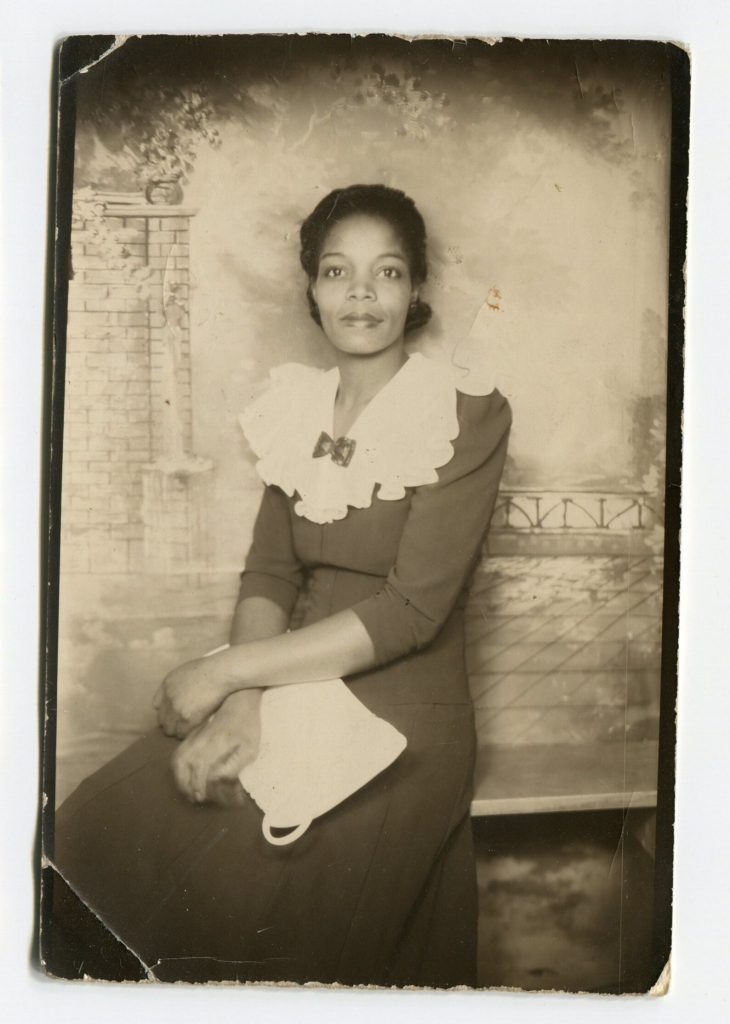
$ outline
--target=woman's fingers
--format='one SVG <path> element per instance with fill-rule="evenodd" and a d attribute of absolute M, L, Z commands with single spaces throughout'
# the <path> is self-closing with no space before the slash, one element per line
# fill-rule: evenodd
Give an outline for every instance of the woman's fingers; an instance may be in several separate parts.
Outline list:
<path fill-rule="evenodd" d="M 176 751 L 172 759 L 172 768 L 175 781 L 180 792 L 187 798 L 192 801 L 194 799 L 191 781 L 191 767 L 188 753 L 182 744 Z"/>
<path fill-rule="evenodd" d="M 174 735 L 173 731 L 171 729 L 171 724 L 166 706 L 162 704 L 158 710 L 158 722 L 160 727 L 165 734 L 169 736 Z"/>
<path fill-rule="evenodd" d="M 157 708 L 157 716 L 160 727 L 166 735 L 180 739 L 184 739 L 195 727 L 197 723 L 192 722 L 178 713 L 167 698 L 163 697 Z"/>
<path fill-rule="evenodd" d="M 205 798 L 205 791 L 207 772 L 205 765 L 205 758 L 206 738 L 204 734 L 204 730 L 199 728 L 189 734 L 176 750 L 172 760 L 173 773 L 179 789 L 191 802 L 202 802 Z"/>
<path fill-rule="evenodd" d="M 237 778 L 229 780 L 220 778 L 208 781 L 206 792 L 207 800 L 220 806 L 229 807 L 243 805 L 247 799 L 246 793 Z"/>
<path fill-rule="evenodd" d="M 190 786 L 192 798 L 195 802 L 201 803 L 205 801 L 209 770 L 205 757 L 195 756 L 190 760 Z"/>
<path fill-rule="evenodd" d="M 195 725 L 180 717 L 176 716 L 174 723 L 174 735 L 181 740 L 185 739 Z"/>
<path fill-rule="evenodd" d="M 173 737 L 177 737 L 177 717 L 172 709 L 165 700 L 160 706 L 158 710 L 158 721 L 164 733 L 169 736 Z"/>
<path fill-rule="evenodd" d="M 183 741 L 173 757 L 173 771 L 177 786 L 187 798 L 196 803 L 201 803 L 207 800 L 223 806 L 239 805 L 247 799 L 238 778 L 240 772 L 256 753 L 255 746 L 212 719 L 204 725 L 191 730 L 186 726 L 189 735 Z M 170 722 L 164 704 L 160 709 L 162 726 L 166 730 L 174 726 L 180 736 L 180 719 Z"/>
<path fill-rule="evenodd" d="M 173 770 L 178 787 L 188 799 L 196 803 L 201 803 L 208 799 L 208 784 L 211 772 L 219 760 L 222 752 L 221 736 L 207 724 L 191 732 L 181 744 L 173 757 Z"/>
<path fill-rule="evenodd" d="M 257 749 L 248 737 L 242 737 L 230 741 L 219 761 L 213 766 L 211 774 L 216 778 L 227 779 L 233 779 L 238 777 L 243 769 L 256 757 Z"/>

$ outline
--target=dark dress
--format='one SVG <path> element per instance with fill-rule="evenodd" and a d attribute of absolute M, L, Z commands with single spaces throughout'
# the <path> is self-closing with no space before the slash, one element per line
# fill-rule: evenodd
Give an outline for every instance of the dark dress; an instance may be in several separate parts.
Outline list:
<path fill-rule="evenodd" d="M 307 834 L 290 846 L 272 847 L 261 835 L 261 812 L 250 800 L 242 809 L 191 805 L 176 791 L 168 763 L 176 742 L 156 732 L 139 741 L 81 785 L 56 814 L 55 864 L 76 892 L 160 979 L 322 982 L 445 987 L 476 984 L 477 896 L 469 811 L 475 750 L 474 724 L 465 668 L 464 609 L 467 589 L 493 509 L 505 456 L 511 415 L 506 400 L 496 391 L 486 397 L 457 396 L 459 431 L 451 460 L 438 471 L 438 482 L 410 489 L 402 500 L 373 500 L 368 509 L 350 509 L 345 518 L 322 526 L 293 513 L 293 501 L 275 486 L 266 487 L 241 585 L 241 596 L 266 595 L 290 612 L 305 586 L 303 625 L 344 609 L 353 608 L 372 638 L 379 667 L 347 679 L 353 693 L 376 714 L 394 724 L 407 738 L 407 748 L 398 761 L 360 791 L 313 823 Z"/>

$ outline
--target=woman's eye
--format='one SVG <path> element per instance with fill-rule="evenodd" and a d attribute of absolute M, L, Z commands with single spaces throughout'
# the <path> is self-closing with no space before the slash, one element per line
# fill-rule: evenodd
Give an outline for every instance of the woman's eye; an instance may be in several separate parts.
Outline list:
<path fill-rule="evenodd" d="M 381 270 L 381 272 L 386 278 L 397 279 L 401 277 L 401 273 L 399 269 L 395 267 L 386 267 Z"/>
<path fill-rule="evenodd" d="M 329 278 L 338 278 L 344 275 L 344 268 L 336 266 L 330 266 L 324 270 L 324 277 Z"/>

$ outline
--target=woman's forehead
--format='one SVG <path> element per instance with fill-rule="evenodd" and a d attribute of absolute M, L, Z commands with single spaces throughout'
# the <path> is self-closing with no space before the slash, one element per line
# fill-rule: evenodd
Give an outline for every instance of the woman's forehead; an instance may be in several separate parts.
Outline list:
<path fill-rule="evenodd" d="M 354 214 L 342 219 L 332 226 L 325 236 L 321 252 L 323 257 L 331 252 L 344 252 L 348 249 L 371 249 L 378 252 L 402 256 L 405 260 L 406 254 L 399 232 L 385 218 L 367 214 Z"/>

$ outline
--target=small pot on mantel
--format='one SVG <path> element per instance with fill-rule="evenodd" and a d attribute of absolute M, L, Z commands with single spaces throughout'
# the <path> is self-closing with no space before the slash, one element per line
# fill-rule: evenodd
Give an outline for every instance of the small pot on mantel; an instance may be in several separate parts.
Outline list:
<path fill-rule="evenodd" d="M 179 178 L 174 176 L 161 176 L 149 179 L 145 189 L 145 195 L 148 202 L 153 205 L 178 205 L 182 202 L 184 194 Z"/>

